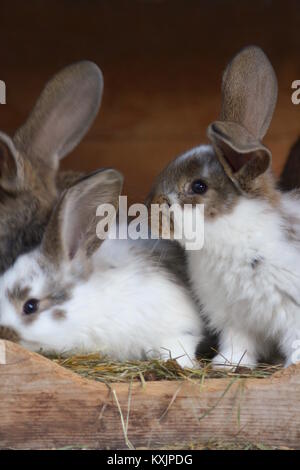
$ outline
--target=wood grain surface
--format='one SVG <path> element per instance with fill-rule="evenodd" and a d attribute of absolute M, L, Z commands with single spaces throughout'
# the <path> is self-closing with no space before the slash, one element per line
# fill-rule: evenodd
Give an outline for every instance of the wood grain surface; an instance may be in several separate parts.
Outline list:
<path fill-rule="evenodd" d="M 49 360 L 37 354 L 29 352 L 18 345 L 7 341 L 0 341 L 0 448 L 13 448 L 18 449 L 63 448 L 67 446 L 103 449 L 154 447 L 177 443 L 205 443 L 212 440 L 228 441 L 232 439 L 238 439 L 270 445 L 300 448 L 300 366 L 293 366 L 266 379 L 206 379 L 204 383 L 175 381 L 147 382 L 144 387 L 139 383 L 129 384 L 117 383 L 110 386 L 84 379 Z"/>

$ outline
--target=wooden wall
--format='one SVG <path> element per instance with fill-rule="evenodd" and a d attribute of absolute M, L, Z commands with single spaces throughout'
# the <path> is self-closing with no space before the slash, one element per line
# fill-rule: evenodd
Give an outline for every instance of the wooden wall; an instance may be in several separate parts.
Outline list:
<path fill-rule="evenodd" d="M 208 123 L 218 116 L 220 100 L 220 85 L 221 73 L 230 57 L 243 46 L 253 43 L 262 46 L 273 63 L 279 79 L 279 99 L 271 129 L 266 140 L 273 152 L 275 172 L 280 171 L 290 146 L 299 134 L 300 106 L 291 104 L 291 81 L 300 78 L 300 2 L 296 0 L 235 0 L 197 0 L 25 0 L 0 0 L 0 78 L 7 83 L 7 105 L 0 105 L 0 129 L 11 134 L 26 117 L 46 80 L 63 66 L 77 60 L 88 59 L 95 61 L 103 70 L 105 81 L 103 106 L 93 127 L 80 146 L 62 163 L 65 168 L 90 170 L 103 166 L 115 166 L 126 175 L 126 190 L 132 199 L 142 199 L 149 189 L 153 178 L 167 162 L 179 153 L 206 140 L 205 133 Z"/>

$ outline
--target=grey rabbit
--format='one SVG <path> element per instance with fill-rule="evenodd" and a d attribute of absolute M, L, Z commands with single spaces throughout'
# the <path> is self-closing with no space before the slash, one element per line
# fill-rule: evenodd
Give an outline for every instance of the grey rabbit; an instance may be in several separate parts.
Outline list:
<path fill-rule="evenodd" d="M 78 178 L 77 173 L 65 172 L 58 173 L 59 161 L 72 151 L 75 146 L 79 143 L 90 127 L 96 116 L 100 105 L 103 88 L 103 81 L 102 74 L 97 65 L 89 61 L 81 61 L 65 68 L 57 74 L 47 83 L 30 115 L 26 121 L 11 138 L 6 134 L 0 131 L 0 275 L 16 260 L 20 254 L 28 251 L 39 244 L 51 211 L 59 193 Z"/>

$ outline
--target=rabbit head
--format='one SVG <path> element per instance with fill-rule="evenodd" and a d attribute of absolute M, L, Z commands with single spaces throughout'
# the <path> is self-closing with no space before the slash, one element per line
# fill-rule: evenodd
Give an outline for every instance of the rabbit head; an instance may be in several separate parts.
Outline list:
<path fill-rule="evenodd" d="M 94 63 L 87 61 L 82 61 L 67 67 L 52 78 L 45 87 L 27 121 L 18 130 L 12 138 L 0 131 L 0 273 L 6 270 L 14 261 L 18 255 L 29 250 L 39 243 L 51 210 L 57 196 L 56 176 L 60 159 L 64 158 L 80 141 L 90 127 L 99 109 L 102 94 L 103 82 L 101 71 Z"/>
<path fill-rule="evenodd" d="M 222 90 L 222 104 L 220 120 L 212 123 L 208 128 L 208 137 L 213 145 L 202 145 L 191 150 L 180 156 L 168 165 L 166 169 L 159 175 L 149 196 L 148 202 L 174 204 L 204 204 L 205 220 L 210 220 L 232 211 L 241 197 L 252 198 L 267 198 L 272 204 L 276 204 L 278 197 L 275 187 L 275 182 L 271 170 L 271 153 L 261 142 L 269 126 L 274 110 L 277 97 L 277 81 L 271 64 L 261 49 L 255 46 L 250 46 L 239 52 L 228 65 L 223 75 Z"/>
<path fill-rule="evenodd" d="M 15 333 L 20 343 L 29 348 L 36 350 L 37 346 L 47 350 L 56 350 L 64 345 L 67 350 L 78 344 L 77 328 L 85 314 L 84 309 L 87 308 L 84 286 L 93 272 L 93 255 L 102 242 L 96 235 L 96 223 L 100 218 L 95 216 L 98 204 L 112 204 L 117 209 L 119 195 L 121 191 L 123 178 L 116 170 L 103 170 L 82 179 L 63 193 L 52 214 L 39 247 L 29 253 L 21 255 L 16 261 L 0 278 L 0 324 L 2 328 L 8 328 Z M 74 296 L 77 300 L 74 313 Z"/>

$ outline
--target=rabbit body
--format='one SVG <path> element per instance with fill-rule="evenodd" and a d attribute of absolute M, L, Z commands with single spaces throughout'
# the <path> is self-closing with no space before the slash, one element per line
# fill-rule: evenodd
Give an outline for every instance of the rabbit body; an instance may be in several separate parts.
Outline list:
<path fill-rule="evenodd" d="M 13 293 L 13 286 L 16 282 L 30 289 L 29 297 L 40 299 L 51 295 L 59 301 L 41 313 L 37 319 L 24 326 L 20 317 L 14 313 L 5 293 L 1 292 L 2 303 L 1 310 L 1 325 L 7 324 L 16 331 L 21 331 L 21 345 L 33 350 L 66 354 L 99 352 L 117 360 L 136 359 L 144 359 L 148 357 L 179 358 L 180 364 L 191 366 L 200 337 L 200 321 L 195 311 L 195 307 L 184 290 L 168 277 L 168 273 L 158 270 L 156 265 L 151 265 L 144 253 L 134 250 L 131 244 L 125 240 L 107 240 L 101 247 L 94 261 L 95 268 L 87 280 L 82 279 L 73 286 L 66 272 L 62 279 L 56 278 L 58 290 L 52 290 L 52 278 L 40 268 L 38 253 L 21 256 L 17 261 L 11 272 L 6 272 L 1 285 Z M 62 295 L 68 299 L 63 302 L 59 300 Z M 11 321 L 14 316 L 15 324 Z"/>
<path fill-rule="evenodd" d="M 88 178 L 76 184 L 67 191 L 55 211 L 46 230 L 41 247 L 30 253 L 21 256 L 0 280 L 0 326 L 12 328 L 18 334 L 20 343 L 31 350 L 66 354 L 99 352 L 117 360 L 144 359 L 148 357 L 176 358 L 182 366 L 193 366 L 197 344 L 202 339 L 202 325 L 197 308 L 190 295 L 180 280 L 158 261 L 157 256 L 153 256 L 144 241 L 123 240 L 107 238 L 94 250 L 95 226 L 82 237 L 79 228 L 85 231 L 88 226 L 85 220 L 88 211 L 92 216 L 102 190 L 105 199 L 110 189 L 105 180 L 106 174 L 115 174 L 114 170 L 107 170 L 91 177 L 92 182 L 90 191 L 85 195 L 85 186 L 90 184 Z M 38 302 L 37 311 L 30 315 L 24 311 L 24 304 L 32 298 Z"/>
<path fill-rule="evenodd" d="M 268 357 L 274 341 L 278 344 L 286 359 L 286 365 L 292 363 L 297 343 L 300 337 L 300 201 L 287 194 L 281 198 L 279 207 L 274 207 L 264 200 L 241 197 L 232 212 L 212 221 L 205 220 L 205 241 L 203 249 L 199 252 L 187 251 L 188 267 L 193 288 L 203 306 L 203 314 L 207 319 L 211 328 L 220 334 L 219 354 L 213 360 L 215 364 L 229 363 L 255 366 L 259 357 Z"/>

